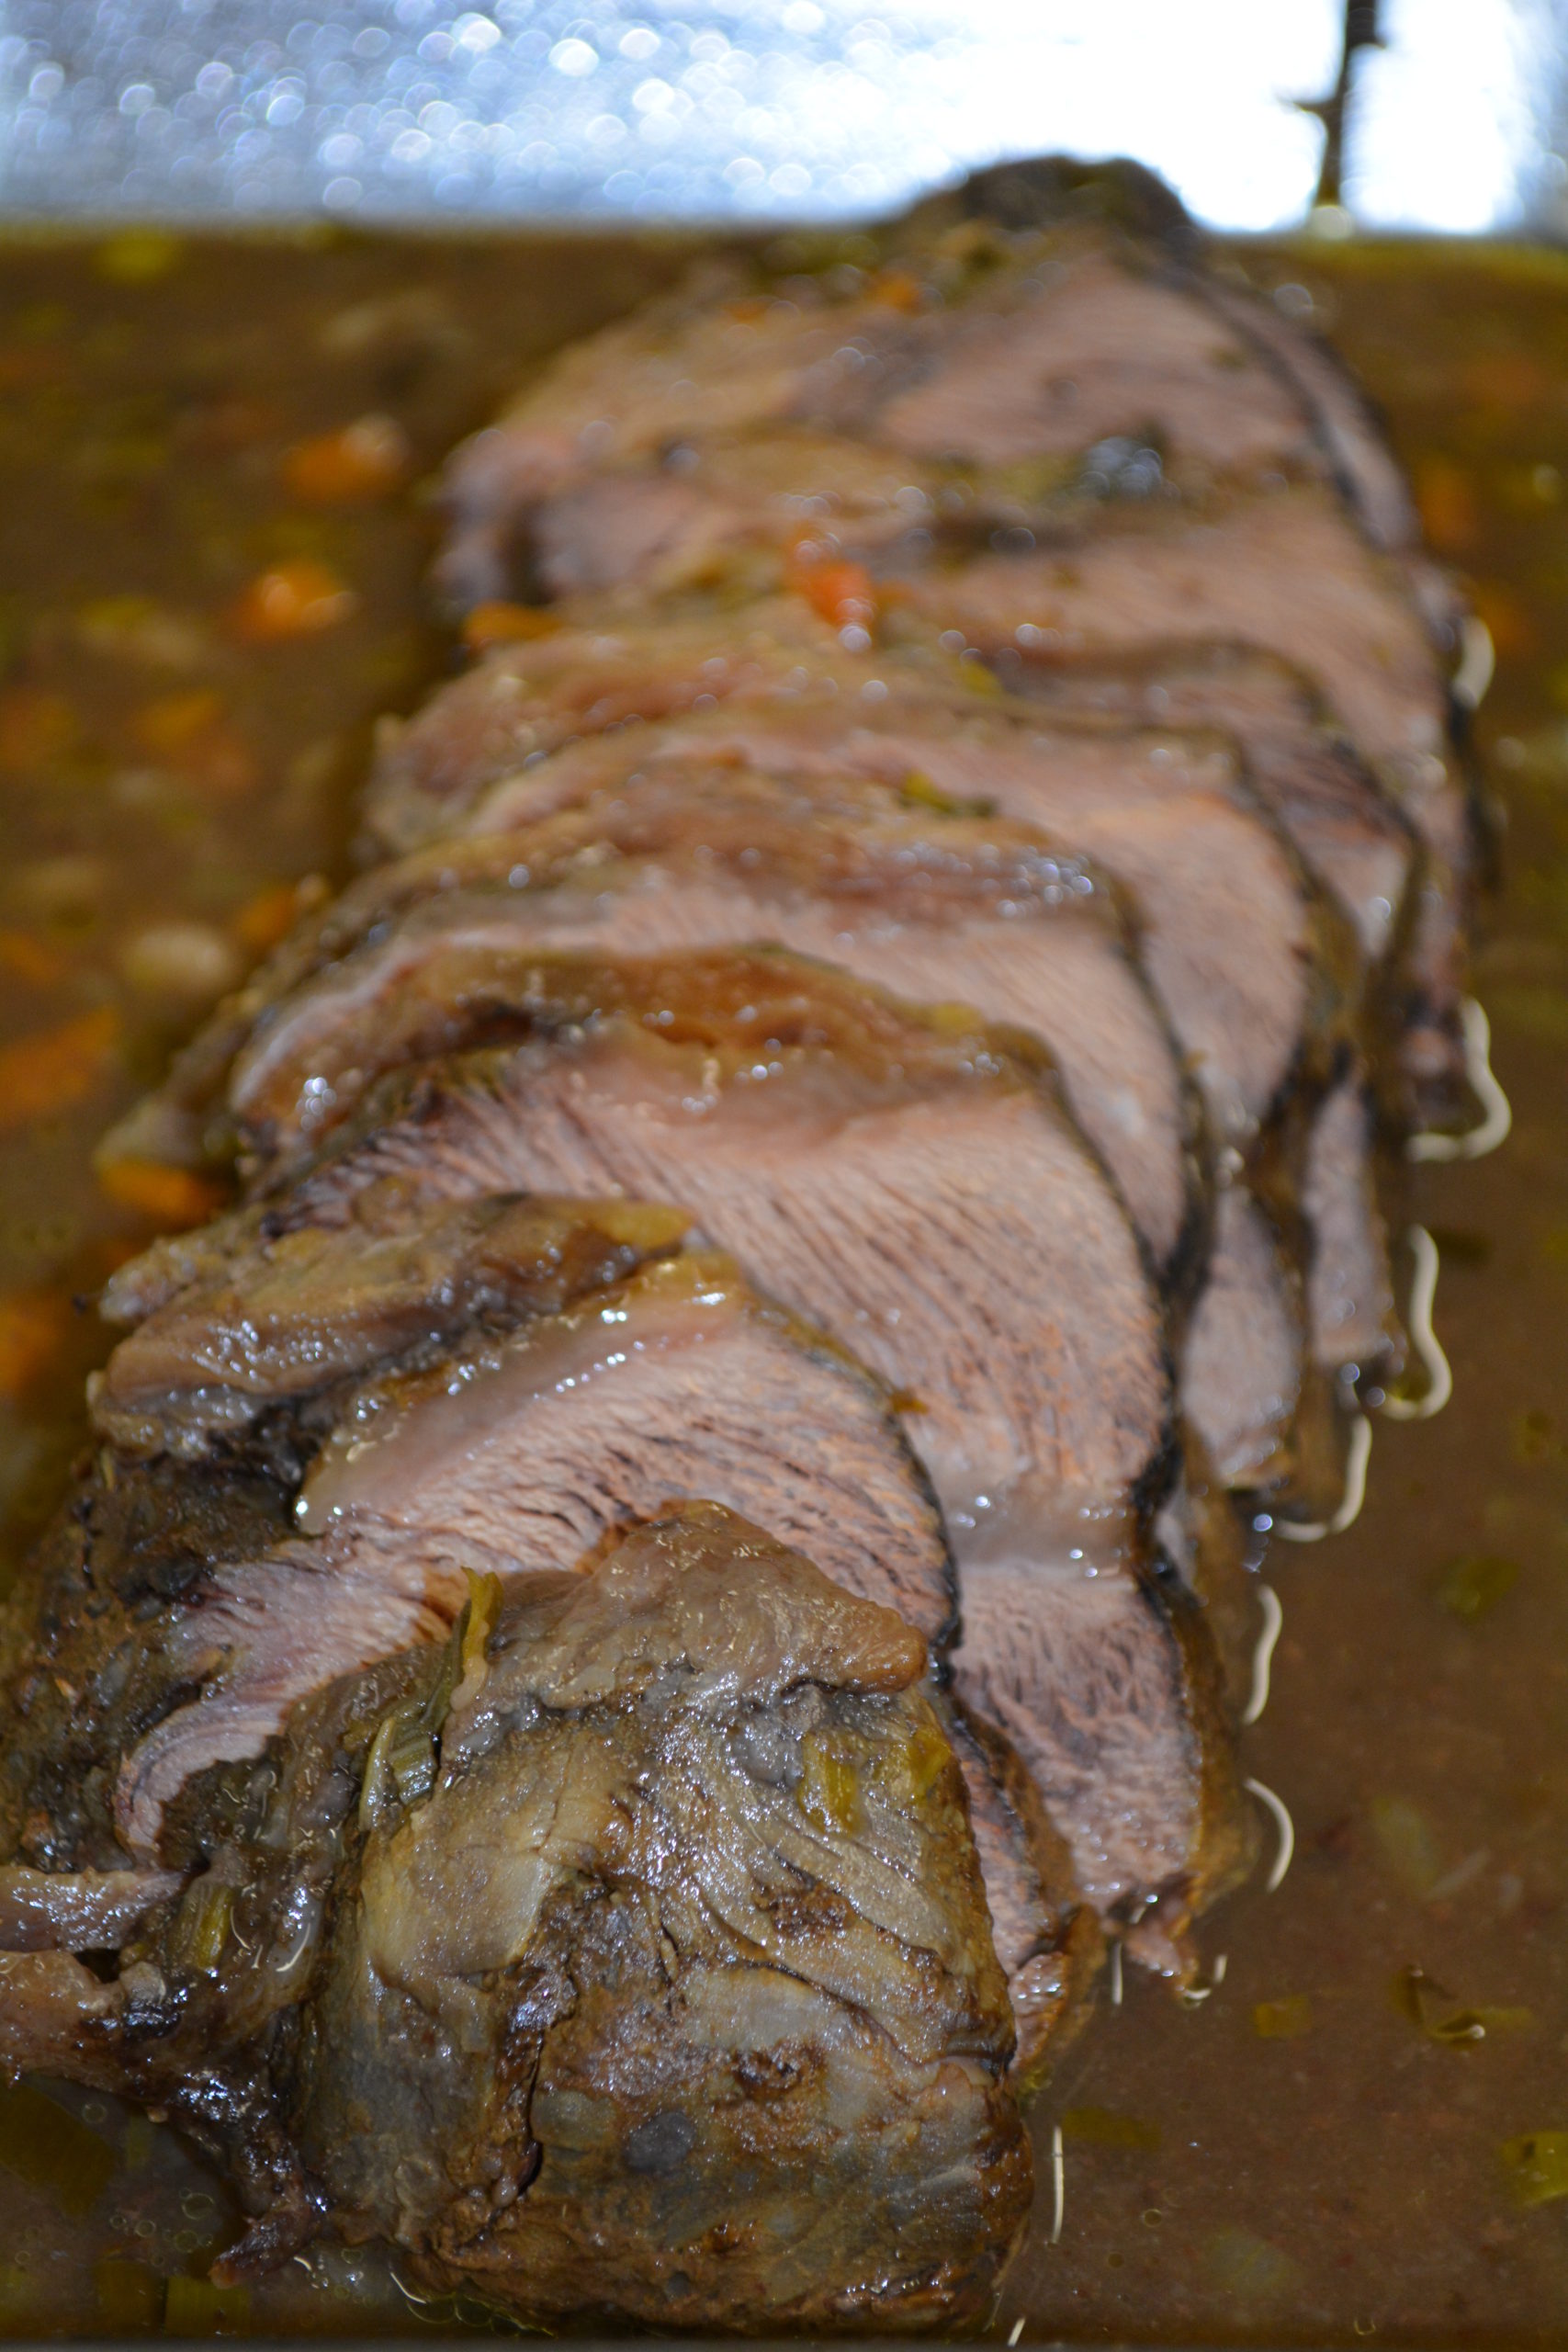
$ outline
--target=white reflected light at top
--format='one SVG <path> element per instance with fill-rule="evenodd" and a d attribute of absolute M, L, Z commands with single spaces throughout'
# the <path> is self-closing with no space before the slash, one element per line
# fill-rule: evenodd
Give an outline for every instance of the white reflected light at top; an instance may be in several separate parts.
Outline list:
<path fill-rule="evenodd" d="M 1162 173 L 1197 217 L 1220 228 L 1267 231 L 1300 219 L 1314 188 L 1323 134 L 1295 101 L 1323 96 L 1335 74 L 1342 0 L 0 0 L 0 203 L 14 211 L 203 217 L 218 214 L 844 220 L 888 211 L 978 165 L 1027 153 L 1129 154 Z M 1531 62 L 1566 0 L 1389 0 L 1392 48 L 1363 60 L 1365 154 L 1354 152 L 1347 195 L 1371 218 L 1469 229 L 1505 219 L 1517 201 L 1532 141 Z M 1534 98 L 1543 123 L 1551 118 L 1556 85 Z"/>
<path fill-rule="evenodd" d="M 1552 57 L 1554 9 L 1519 0 L 1383 0 L 1387 50 L 1365 53 L 1358 74 L 1346 201 L 1360 220 L 1382 227 L 1413 226 L 1458 233 L 1480 232 L 1509 219 L 1540 162 L 1529 82 Z"/>

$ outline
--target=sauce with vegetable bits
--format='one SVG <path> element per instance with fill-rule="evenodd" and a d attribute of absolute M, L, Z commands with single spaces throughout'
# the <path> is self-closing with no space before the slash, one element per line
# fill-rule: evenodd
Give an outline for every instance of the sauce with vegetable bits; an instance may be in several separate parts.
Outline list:
<path fill-rule="evenodd" d="M 1434 1329 L 1454 1369 L 1455 1399 L 1434 1426 L 1377 1418 L 1366 1506 L 1350 1532 L 1310 1549 L 1272 1544 L 1262 1568 L 1284 1611 L 1262 1717 L 1244 1736 L 1244 1770 L 1289 1807 L 1296 1850 L 1276 1894 L 1258 1878 L 1204 1921 L 1208 1991 L 1185 2006 L 1130 1968 L 1036 2109 L 1037 2210 L 994 2326 L 1000 2337 L 1247 2343 L 1558 2341 L 1568 2298 L 1568 258 L 1470 247 L 1303 244 L 1241 248 L 1237 266 L 1338 343 L 1388 413 L 1435 552 L 1463 574 L 1499 663 L 1474 734 L 1506 825 L 1504 888 L 1483 911 L 1476 969 L 1515 1132 L 1493 1159 L 1413 1171 L 1390 1218 L 1430 1229 L 1440 1261 Z M 81 1382 L 109 1338 L 74 1302 L 153 1232 L 209 1215 L 217 1198 L 204 1179 L 147 1163 L 93 1176 L 92 1146 L 218 995 L 339 875 L 375 716 L 410 706 L 463 654 L 421 601 L 434 530 L 421 485 L 535 357 L 668 280 L 682 255 L 670 243 L 313 239 L 238 244 L 141 235 L 0 249 L 0 768 L 7 849 L 0 881 L 0 1460 L 10 1572 L 82 1439 Z M 392 2333 L 483 2315 L 413 2305 L 373 2252 L 318 2247 L 249 2294 L 215 2289 L 205 2273 L 238 2225 L 226 2194 L 173 2134 L 105 2099 L 34 2083 L 0 2093 L 0 2330 Z M 480 643 L 534 625 L 522 607 L 491 606 L 469 622 Z M 1061 2132 L 1062 2230 L 1052 2244 L 1054 2132 Z"/>

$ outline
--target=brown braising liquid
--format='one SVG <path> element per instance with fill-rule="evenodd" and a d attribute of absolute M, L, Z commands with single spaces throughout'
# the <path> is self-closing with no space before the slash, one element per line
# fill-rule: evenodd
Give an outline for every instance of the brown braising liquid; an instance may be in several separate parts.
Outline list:
<path fill-rule="evenodd" d="M 1037 2212 L 995 2324 L 1001 2337 L 1337 2345 L 1558 2340 L 1568 2304 L 1568 256 L 1452 246 L 1247 247 L 1240 266 L 1332 334 L 1386 409 L 1436 553 L 1462 572 L 1497 647 L 1498 671 L 1474 733 L 1504 818 L 1501 889 L 1483 911 L 1476 971 L 1516 1127 L 1503 1152 L 1475 1165 L 1413 1170 L 1390 1215 L 1430 1228 L 1442 1256 L 1435 1327 L 1455 1371 L 1456 1398 L 1435 1423 L 1377 1423 L 1367 1505 L 1350 1533 L 1310 1549 L 1272 1545 L 1263 1571 L 1284 1608 L 1267 1713 L 1245 1736 L 1245 1770 L 1289 1804 L 1297 1851 L 1278 1894 L 1255 1882 L 1201 1929 L 1213 1991 L 1187 2007 L 1129 1968 L 1039 2105 Z M 139 232 L 103 243 L 17 243 L 0 251 L 0 1486 L 14 1562 L 82 1439 L 81 1383 L 110 1336 L 73 1303 L 157 1229 L 206 1213 L 199 1191 L 150 1176 L 101 1190 L 90 1148 L 224 984 L 288 925 L 300 876 L 337 878 L 376 714 L 410 707 L 457 657 L 421 601 L 434 527 L 419 485 L 533 358 L 669 279 L 680 249 L 654 243 L 355 239 L 186 243 Z M 36 2085 L 0 2094 L 0 2331 L 406 2332 L 466 2314 L 413 2307 L 376 2256 L 321 2248 L 244 2298 L 210 2289 L 206 2267 L 237 2226 L 225 2193 L 174 2135 L 102 2098 Z M 1052 2245 L 1052 2135 L 1062 2130 L 1064 2227 Z"/>

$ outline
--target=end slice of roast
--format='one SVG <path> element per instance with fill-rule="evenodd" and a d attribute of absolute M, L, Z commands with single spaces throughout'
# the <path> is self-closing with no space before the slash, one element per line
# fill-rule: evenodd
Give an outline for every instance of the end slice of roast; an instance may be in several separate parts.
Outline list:
<path fill-rule="evenodd" d="M 186 1836 L 211 1864 L 109 1985 L 54 1952 L 51 1981 L 0 1980 L 0 2048 L 58 2054 L 80 2075 L 175 2108 L 228 2161 L 254 2219 L 224 2277 L 265 2267 L 326 2228 L 386 2237 L 438 2290 L 464 2285 L 538 2324 L 578 2316 L 731 2327 L 759 2313 L 814 2327 L 961 2320 L 980 2312 L 1029 2202 L 1029 2145 L 1004 2078 L 1014 2039 L 953 1746 L 924 1680 L 925 1645 L 898 1618 L 846 1594 L 761 1531 L 705 1504 L 626 1533 L 583 1574 L 522 1577 L 487 1590 L 460 1635 L 315 1693 L 249 1774 L 210 1779 L 186 1813 Z"/>

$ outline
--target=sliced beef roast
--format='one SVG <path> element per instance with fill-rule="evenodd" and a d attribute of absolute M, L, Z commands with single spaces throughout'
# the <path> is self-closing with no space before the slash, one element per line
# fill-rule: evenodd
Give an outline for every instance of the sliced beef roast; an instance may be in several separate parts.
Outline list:
<path fill-rule="evenodd" d="M 578 1296 L 629 1273 L 642 1259 L 678 1248 L 687 1223 L 681 1214 L 637 1202 L 557 1202 L 496 1194 L 457 1209 L 410 1216 L 406 1203 L 371 1192 L 357 1202 L 355 1224 L 340 1232 L 314 1228 L 269 1237 L 265 1216 L 242 1216 L 208 1236 L 220 1262 L 149 1310 L 138 1311 L 155 1277 L 144 1264 L 124 1268 L 102 1302 L 107 1314 L 125 1302 L 139 1325 L 88 1386 L 95 1427 L 124 1450 L 200 1454 L 220 1436 L 248 1430 L 268 1411 L 367 1371 L 375 1363 L 428 1351 L 472 1325 L 505 1328 L 530 1315 L 557 1313 Z"/>
<path fill-rule="evenodd" d="M 1088 2015 L 1087 1994 L 1103 1958 L 1104 1942 L 1095 1913 L 1079 1897 L 1069 1850 L 1047 1814 L 1037 1788 L 1016 1751 L 994 1723 L 971 1713 L 951 1695 L 943 1702 L 943 1720 L 964 1777 L 971 1826 L 981 1867 L 996 1952 L 1007 1980 L 1017 2040 L 1010 2078 L 1021 2094 L 1038 2088 L 1059 2064 L 1071 2039 Z"/>
<path fill-rule="evenodd" d="M 718 707 L 584 738 L 507 772 L 507 723 L 497 715 L 492 732 L 479 714 L 516 711 L 520 741 L 536 745 L 549 730 L 554 678 L 570 675 L 576 721 L 595 707 L 584 685 L 592 642 L 535 667 L 531 652 L 513 652 L 495 664 L 489 687 L 472 678 L 449 690 L 478 744 L 471 778 L 456 794 L 473 802 L 463 822 L 475 835 L 594 796 L 615 804 L 656 778 L 661 762 L 728 761 L 820 792 L 852 775 L 916 799 L 988 805 L 1043 826 L 1052 840 L 1089 854 L 1126 886 L 1141 911 L 1144 959 L 1223 1137 L 1246 1148 L 1292 1080 L 1308 1088 L 1344 1003 L 1359 994 L 1351 951 L 1325 922 L 1283 843 L 1262 820 L 1226 749 L 1208 738 L 1088 726 L 1041 729 L 1026 705 L 1000 705 L 975 694 L 973 673 L 910 655 L 879 658 L 869 680 L 823 656 L 803 661 L 788 611 L 770 676 L 761 628 L 747 640 L 747 673 L 733 684 L 715 671 Z M 1209 1318 L 1214 1365 L 1247 1359 L 1253 1324 L 1278 1335 L 1296 1320 L 1271 1249 L 1235 1253 L 1227 1226 Z M 1233 1410 L 1201 1425 L 1213 1453 L 1226 1461 L 1285 1462 L 1294 1443 L 1287 1418 L 1265 1429 L 1265 1399 L 1297 1393 L 1300 1373 L 1240 1408 L 1249 1417 L 1244 1446 Z M 632 684 L 639 638 L 628 631 L 604 639 L 605 669 L 617 684 L 610 715 L 622 723 L 642 702 Z M 684 674 L 703 675 L 700 641 L 682 640 Z M 643 660 L 657 669 L 659 633 L 642 636 Z M 400 791 L 412 778 L 402 749 L 394 755 Z M 1213 1380 L 1194 1395 L 1220 1402 Z M 467 843 L 451 844 L 455 875 Z"/>
<path fill-rule="evenodd" d="M 1417 851 L 1409 820 L 1327 714 L 1303 676 L 1275 657 L 1234 642 L 1147 646 L 1116 658 L 1028 660 L 1015 650 L 1001 668 L 1008 684 L 1054 712 L 1069 716 L 1100 715 L 1139 726 L 1218 729 L 1241 746 L 1251 785 L 1276 813 L 1307 866 L 1327 888 L 1355 928 L 1362 959 L 1381 983 L 1415 879 Z"/>
<path fill-rule="evenodd" d="M 211 1760 L 255 1754 L 293 1702 L 327 1679 L 420 1637 L 461 1607 L 469 1573 L 569 1567 L 616 1524 L 654 1515 L 671 1498 L 708 1498 L 739 1510 L 818 1556 L 838 1582 L 897 1609 L 929 1639 L 950 1631 L 955 1599 L 938 1514 L 875 1384 L 828 1345 L 756 1299 L 728 1261 L 701 1253 L 674 1259 L 502 1337 L 474 1329 L 457 1348 L 333 1396 L 331 1427 L 291 1503 L 298 1533 L 253 1558 L 217 1565 L 162 1635 L 164 1713 L 121 1763 L 115 1817 L 134 1851 L 154 1848 L 163 1804 Z"/>
<path fill-rule="evenodd" d="M 502 831 L 648 774 L 662 757 L 730 759 L 796 783 L 862 777 L 919 798 L 991 806 L 1009 818 L 1039 825 L 1060 852 L 1089 857 L 1127 887 L 1143 917 L 1146 965 L 1224 1132 L 1247 1135 L 1263 1117 L 1334 1002 L 1323 962 L 1332 955 L 1288 851 L 1248 795 L 1234 753 L 1215 739 L 1156 729 L 1042 726 L 1028 706 L 993 701 L 964 665 L 890 655 L 851 667 L 800 661 L 788 612 L 766 669 L 769 632 L 759 627 L 747 645 L 747 671 L 731 694 L 717 672 L 707 692 L 719 707 L 671 718 L 632 684 L 638 654 L 650 673 L 660 668 L 660 632 L 624 632 L 604 639 L 606 667 L 621 689 L 599 723 L 584 725 L 584 677 L 595 640 L 578 635 L 574 659 L 535 667 L 530 649 L 448 691 L 470 713 L 511 705 L 527 714 L 510 730 L 500 722 L 455 796 L 471 804 L 454 831 Z M 509 754 L 507 745 L 566 731 L 547 717 L 557 669 L 574 676 L 575 732 L 590 739 L 541 759 Z M 400 739 L 392 773 L 405 786 L 412 773 Z M 701 674 L 700 639 L 684 650 L 693 678 Z M 657 724 L 625 725 L 646 701 Z"/>
<path fill-rule="evenodd" d="M 1088 1770 L 1081 1725 L 1069 1761 L 1041 1731 L 1013 1733 L 1103 1907 L 1164 1892 L 1177 1917 L 1234 1854 L 1201 1806 L 1188 1680 L 1203 1670 L 1146 1602 L 1140 1576 L 1142 1498 L 1160 1478 L 1171 1408 L 1159 1313 L 1128 1223 L 1103 1175 L 1052 1099 L 1049 1068 L 1017 1033 L 986 1030 L 971 1013 L 922 1014 L 829 969 L 779 953 L 753 953 L 600 966 L 539 955 L 523 991 L 447 1004 L 448 1021 L 502 1042 L 384 1080 L 305 1170 L 294 1166 L 287 1215 L 300 1221 L 344 1217 L 357 1190 L 389 1174 L 449 1200 L 515 1185 L 626 1192 L 681 1202 L 705 1234 L 767 1274 L 775 1292 L 862 1357 L 907 1398 L 908 1427 L 942 1499 L 959 1555 L 1038 1577 L 1050 1611 L 1113 1617 L 1131 1649 L 1151 1657 L 1145 1698 L 1163 1693 L 1167 1768 L 1152 1815 Z M 409 1005 L 411 1049 L 430 1043 L 418 1002 Z M 389 1035 L 403 1014 L 383 1002 L 377 1026 Z"/>
<path fill-rule="evenodd" d="M 1306 486 L 1223 503 L 1212 516 L 1166 509 L 1109 512 L 1094 532 L 1068 532 L 1026 554 L 987 554 L 949 568 L 910 569 L 899 587 L 931 619 L 988 649 L 1021 649 L 1032 657 L 1127 650 L 1148 640 L 1231 639 L 1292 662 L 1311 679 L 1360 754 L 1385 782 L 1419 836 L 1427 855 L 1412 922 L 1406 1062 L 1415 1079 L 1451 1062 L 1462 973 L 1462 913 L 1472 852 L 1470 798 L 1449 750 L 1447 694 L 1424 626 L 1398 573 L 1365 546 L 1331 496 Z"/>
<path fill-rule="evenodd" d="M 447 470 L 450 534 L 439 572 L 445 592 L 458 604 L 509 594 L 532 567 L 558 594 L 598 588 L 657 563 L 672 538 L 688 537 L 731 453 L 754 495 L 758 469 L 823 436 L 863 451 L 858 497 L 839 473 L 837 489 L 862 525 L 898 515 L 899 477 L 875 473 L 879 452 L 943 469 L 956 493 L 1018 509 L 1111 476 L 1134 477 L 1143 496 L 1171 481 L 1190 493 L 1221 478 L 1256 481 L 1270 470 L 1350 485 L 1343 401 L 1333 412 L 1309 348 L 1294 369 L 1281 361 L 1285 327 L 1111 230 L 1061 223 L 1020 234 L 976 223 L 924 244 L 907 242 L 893 270 L 850 286 L 795 278 L 786 291 L 752 293 L 709 272 L 561 356 L 497 424 L 464 447 Z M 1378 513 L 1393 511 L 1384 484 L 1378 484 Z"/>
<path fill-rule="evenodd" d="M 0 2054 L 168 2104 L 231 2167 L 253 2222 L 223 2276 L 265 2266 L 321 2231 L 386 2237 L 435 2287 L 472 2286 L 537 2324 L 581 2312 L 684 2326 L 906 2324 L 978 2316 L 1030 2198 L 1029 2143 L 1003 2080 L 1014 2041 L 953 1745 L 925 1682 L 925 1645 L 896 1616 L 847 1595 L 761 1532 L 705 1505 L 627 1534 L 586 1575 L 525 1577 L 482 1589 L 453 1639 L 324 1689 L 296 1712 L 258 1768 L 209 1778 L 186 1804 L 186 1853 L 209 1866 L 128 1945 L 108 1984 L 58 1951 L 0 1977 Z"/>
<path fill-rule="evenodd" d="M 769 940 L 836 962 L 903 995 L 962 1001 L 1043 1035 L 1061 1069 L 1073 1111 L 1118 1183 L 1159 1267 L 1171 1269 L 1197 1215 L 1195 1112 L 1165 1021 L 1144 983 L 1115 897 L 1104 881 L 1031 829 L 1003 820 L 906 809 L 876 786 L 859 796 L 848 781 L 813 796 L 723 765 L 676 776 L 488 842 L 489 871 L 469 859 L 463 888 L 432 888 L 440 870 L 426 857 L 388 875 L 367 909 L 368 938 L 350 948 L 338 924 L 336 959 L 261 1013 L 228 1079 L 230 1114 L 277 1148 L 328 1103 L 335 1119 L 380 1071 L 410 1055 L 407 1031 L 380 1025 L 379 1005 L 415 994 L 434 1003 L 522 987 L 534 952 L 645 954 Z M 451 1032 L 440 1012 L 429 1040 Z"/>

